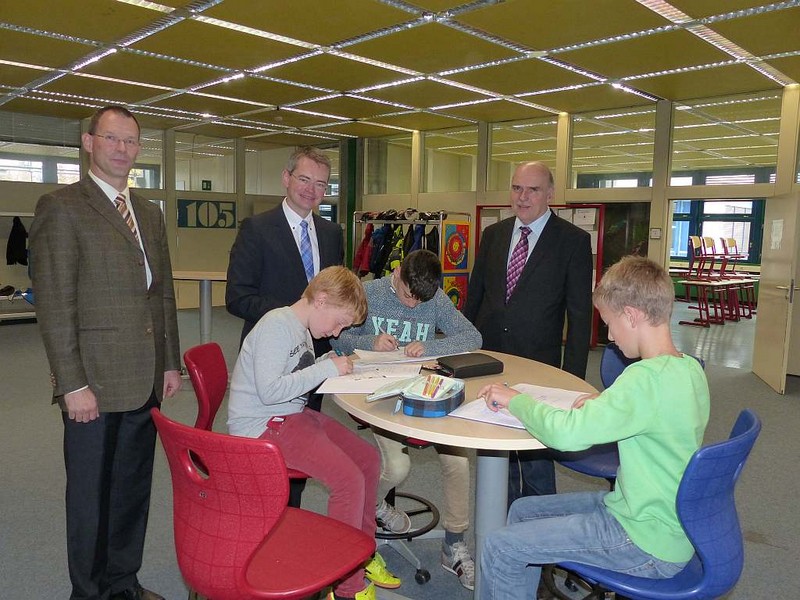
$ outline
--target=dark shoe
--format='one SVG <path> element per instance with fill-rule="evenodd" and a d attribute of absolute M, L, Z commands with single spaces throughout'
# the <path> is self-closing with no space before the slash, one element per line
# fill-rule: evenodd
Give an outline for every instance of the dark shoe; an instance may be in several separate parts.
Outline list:
<path fill-rule="evenodd" d="M 140 584 L 136 584 L 135 586 L 123 591 L 112 595 L 110 600 L 165 600 L 164 597 L 154 592 L 144 589 Z"/>

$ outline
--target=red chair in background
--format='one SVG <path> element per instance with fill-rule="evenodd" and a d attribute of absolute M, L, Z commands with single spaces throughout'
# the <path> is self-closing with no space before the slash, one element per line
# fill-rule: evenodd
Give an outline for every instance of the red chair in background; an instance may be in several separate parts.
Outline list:
<path fill-rule="evenodd" d="M 288 507 L 288 477 L 281 451 L 270 441 L 225 435 L 183 425 L 167 418 L 156 408 L 151 413 L 167 457 L 172 477 L 175 546 L 180 570 L 191 590 L 213 600 L 240 600 L 305 598 L 341 579 L 364 563 L 376 549 L 374 540 L 359 530 L 341 522 L 310 511 Z"/>
<path fill-rule="evenodd" d="M 211 432 L 215 417 L 224 398 L 228 383 L 228 371 L 221 347 L 215 341 L 190 348 L 184 354 L 183 358 L 198 401 L 198 414 L 194 427 Z M 298 470 L 287 468 L 288 478 L 293 479 L 308 479 L 308 474 Z"/>

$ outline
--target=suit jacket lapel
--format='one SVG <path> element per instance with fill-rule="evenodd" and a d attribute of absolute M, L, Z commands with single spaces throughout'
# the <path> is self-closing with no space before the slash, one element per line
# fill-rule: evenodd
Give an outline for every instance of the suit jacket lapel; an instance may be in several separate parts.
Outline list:
<path fill-rule="evenodd" d="M 299 277 L 301 274 L 305 283 L 305 271 L 297 244 L 288 222 L 281 206 L 275 209 L 278 213 L 274 222 L 275 238 L 278 246 L 286 256 L 288 263 L 287 263 L 293 274 Z"/>
<path fill-rule="evenodd" d="M 316 235 L 320 261 L 320 266 L 328 264 L 336 264 L 338 258 L 333 256 L 329 256 L 328 249 L 332 250 L 329 244 L 325 243 L 328 239 L 322 240 L 320 222 L 324 219 L 315 213 L 313 215 L 315 233 Z"/>
<path fill-rule="evenodd" d="M 548 253 L 554 244 L 556 237 L 556 227 L 554 223 L 555 216 L 552 212 L 536 243 L 524 267 L 517 285 L 519 286 L 522 281 L 530 277 L 533 272 L 541 261 Z"/>
<path fill-rule="evenodd" d="M 131 243 L 138 247 L 138 244 L 130 229 L 123 219 L 121 215 L 110 200 L 94 182 L 91 178 L 87 176 L 82 181 L 82 187 L 87 203 L 101 215 Z"/>

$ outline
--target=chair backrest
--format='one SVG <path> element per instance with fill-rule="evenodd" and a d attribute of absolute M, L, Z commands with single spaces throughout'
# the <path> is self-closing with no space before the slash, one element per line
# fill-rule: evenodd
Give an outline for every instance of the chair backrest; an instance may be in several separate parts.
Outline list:
<path fill-rule="evenodd" d="M 190 348 L 184 354 L 184 361 L 198 401 L 198 411 L 195 428 L 211 431 L 216 414 L 224 398 L 228 383 L 228 371 L 222 349 L 217 343 L 212 342 Z"/>
<path fill-rule="evenodd" d="M 221 434 L 190 427 L 170 420 L 157 409 L 151 409 L 152 415 L 168 460 L 172 478 L 173 496 L 174 538 L 179 567 L 184 578 L 191 588 L 203 596 L 217 600 L 243 600 L 250 597 L 243 590 L 245 568 L 251 555 L 279 520 L 286 509 L 288 497 L 288 479 L 285 464 L 279 449 L 269 441 Z"/>
<path fill-rule="evenodd" d="M 689 277 L 700 277 L 706 274 L 708 260 L 704 252 L 702 242 L 700 236 L 688 236 L 688 250 L 687 248 Z"/>
<path fill-rule="evenodd" d="M 730 255 L 735 255 L 739 254 L 738 245 L 738 241 L 734 238 L 724 238 L 720 238 L 722 243 L 724 252 Z"/>
<path fill-rule="evenodd" d="M 600 364 L 600 375 L 604 388 L 610 387 L 627 366 L 639 359 L 628 359 L 614 342 L 609 342 L 604 348 Z"/>
<path fill-rule="evenodd" d="M 610 387 L 627 366 L 639 360 L 640 359 L 628 359 L 614 342 L 609 342 L 605 347 L 601 356 L 600 371 L 601 380 L 605 388 Z M 705 362 L 703 359 L 693 355 L 688 355 L 698 361 L 703 369 L 705 369 Z"/>
<path fill-rule="evenodd" d="M 692 456 L 685 471 L 679 487 L 676 502 L 677 513 L 685 531 L 695 548 L 696 554 L 688 569 L 696 568 L 698 560 L 702 565 L 703 576 L 700 584 L 704 589 L 704 593 L 696 597 L 717 598 L 727 593 L 739 579 L 743 565 L 743 541 L 734 499 L 734 488 L 746 460 L 761 430 L 761 422 L 751 410 L 742 410 L 732 430 L 729 439 L 703 447 Z"/>

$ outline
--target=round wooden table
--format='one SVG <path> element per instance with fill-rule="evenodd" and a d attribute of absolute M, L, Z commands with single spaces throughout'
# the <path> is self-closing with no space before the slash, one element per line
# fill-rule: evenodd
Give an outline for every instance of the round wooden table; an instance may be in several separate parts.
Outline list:
<path fill-rule="evenodd" d="M 338 394 L 333 396 L 335 403 L 355 417 L 374 426 L 400 435 L 447 445 L 477 449 L 475 514 L 476 570 L 475 597 L 479 597 L 480 573 L 479 556 L 485 537 L 492 531 L 504 526 L 506 521 L 508 494 L 508 451 L 542 449 L 543 444 L 523 430 L 451 417 L 425 418 L 406 416 L 402 412 L 394 413 L 396 399 L 380 400 L 368 403 L 364 394 Z M 597 391 L 588 383 L 564 371 L 532 360 L 501 353 L 482 350 L 504 362 L 504 373 L 496 375 L 466 379 L 465 402 L 476 401 L 477 393 L 485 384 L 498 382 L 513 385 L 523 383 L 592 393 Z"/>

